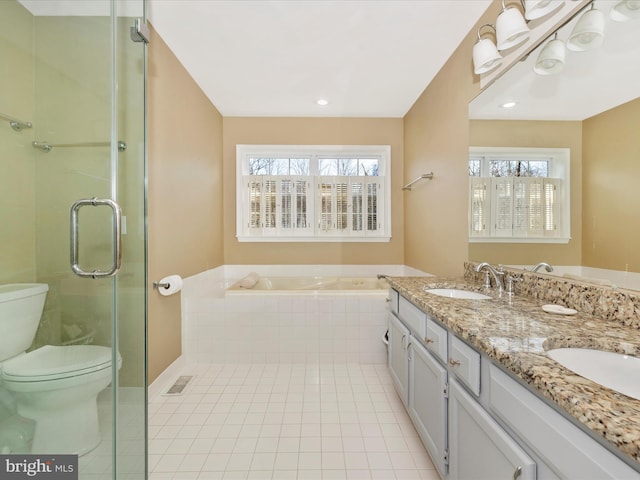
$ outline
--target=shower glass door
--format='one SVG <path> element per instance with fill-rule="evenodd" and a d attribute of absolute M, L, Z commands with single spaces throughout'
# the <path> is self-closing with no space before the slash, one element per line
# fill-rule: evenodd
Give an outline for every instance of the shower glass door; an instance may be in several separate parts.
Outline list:
<path fill-rule="evenodd" d="M 68 452 L 58 437 L 33 442 L 38 423 L 21 405 L 29 400 L 26 393 L 16 394 L 0 384 L 0 451 L 4 454 L 78 454 L 78 479 L 146 479 L 146 248 L 145 43 L 132 40 L 131 28 L 137 19 L 144 21 L 144 0 L 78 0 L 73 2 L 30 0 L 1 0 L 0 5 L 0 249 L 0 283 L 46 283 L 49 288 L 40 323 L 29 352 L 48 345 L 72 347 L 93 346 L 108 347 L 108 360 L 95 360 L 90 352 L 84 364 L 108 374 L 106 385 L 98 387 L 97 404 L 99 435 Z M 63 430 L 83 429 L 89 422 L 84 411 L 65 423 Z M 115 247 L 121 241 L 121 267 L 115 275 L 100 277 L 100 272 L 114 271 Z M 89 272 L 88 276 L 77 276 L 70 267 L 70 253 L 76 253 L 78 270 Z M 119 206 L 122 227 L 116 228 L 112 206 Z M 81 390 L 88 383 L 82 375 L 70 374 Z M 76 228 L 69 224 L 74 203 L 77 222 Z M 68 392 L 60 391 L 60 398 L 52 386 L 47 394 L 60 399 Z M 72 241 L 74 229 L 78 236 L 75 246 Z M 19 121 L 17 130 L 9 119 Z M 82 371 L 76 364 L 68 369 Z M 52 406 L 51 416 L 58 415 Z"/>

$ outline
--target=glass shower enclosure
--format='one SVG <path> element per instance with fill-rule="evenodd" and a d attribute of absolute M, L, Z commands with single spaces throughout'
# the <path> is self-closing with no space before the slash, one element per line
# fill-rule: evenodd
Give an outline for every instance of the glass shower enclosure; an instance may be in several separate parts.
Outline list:
<path fill-rule="evenodd" d="M 64 347 L 65 365 L 30 361 L 21 374 L 30 387 L 17 391 L 9 387 L 7 353 L 0 352 L 3 379 L 0 383 L 0 455 L 78 455 L 77 479 L 146 479 L 146 191 L 144 0 L 79 0 L 68 2 L 52 0 L 1 0 L 0 9 L 0 284 L 46 284 L 48 289 L 39 324 L 25 357 L 50 346 Z M 94 410 L 90 408 L 68 415 L 58 438 L 49 438 L 38 426 L 55 417 L 70 385 L 83 390 L 90 373 L 99 370 L 108 376 L 95 401 L 100 435 L 69 451 L 62 440 L 62 430 L 82 430 Z M 101 346 L 108 355 L 98 360 L 87 354 L 74 357 L 85 346 Z M 37 396 L 47 394 L 45 413 L 32 414 L 29 406 Z"/>

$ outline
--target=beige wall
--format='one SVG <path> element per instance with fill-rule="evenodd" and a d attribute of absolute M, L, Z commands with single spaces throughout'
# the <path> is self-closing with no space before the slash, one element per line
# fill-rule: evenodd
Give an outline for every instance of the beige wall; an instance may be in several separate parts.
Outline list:
<path fill-rule="evenodd" d="M 148 61 L 148 142 L 149 150 L 148 245 L 149 301 L 148 371 L 150 383 L 181 354 L 180 295 L 163 297 L 151 288 L 151 282 L 170 274 L 178 274 L 185 277 L 219 266 L 223 263 L 222 218 L 222 117 L 158 35 L 152 30 Z"/>
<path fill-rule="evenodd" d="M 404 263 L 403 216 L 403 198 L 401 189 L 403 178 L 403 119 L 367 118 L 258 118 L 224 117 L 224 206 L 224 264 L 400 264 Z M 237 144 L 383 145 L 391 145 L 392 237 L 391 242 L 377 243 L 241 243 L 236 240 L 236 228 L 235 149 Z"/>
<path fill-rule="evenodd" d="M 640 176 L 640 98 L 583 121 L 583 180 L 584 196 L 583 213 L 584 217 L 583 232 L 584 245 L 583 250 L 583 264 L 587 266 L 640 272 L 640 190 L 638 183 Z"/>
<path fill-rule="evenodd" d="M 571 214 L 571 241 L 566 244 L 469 243 L 469 256 L 471 260 L 503 264 L 534 264 L 543 261 L 558 265 L 579 265 L 581 260 L 582 238 L 582 219 L 581 214 L 582 192 L 581 184 L 582 170 L 582 122 L 520 121 L 470 121 L 470 146 L 571 148 L 570 162 Z"/>
<path fill-rule="evenodd" d="M 412 191 L 405 193 L 405 264 L 438 275 L 458 275 L 463 273 L 463 262 L 467 259 L 468 249 L 467 235 L 468 195 L 468 148 L 469 142 L 468 103 L 479 91 L 478 78 L 473 75 L 471 55 L 476 36 L 475 27 L 468 35 L 409 111 L 404 118 L 405 174 L 404 180 L 409 181 L 423 173 L 434 171 L 434 180 L 418 183 Z M 485 13 L 476 26 L 495 21 L 499 8 L 495 1 L 490 10 L 491 14 Z"/>

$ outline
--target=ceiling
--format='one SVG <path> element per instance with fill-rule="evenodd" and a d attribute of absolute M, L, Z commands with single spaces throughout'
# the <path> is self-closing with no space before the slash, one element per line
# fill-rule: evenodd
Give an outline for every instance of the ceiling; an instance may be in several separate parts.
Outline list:
<path fill-rule="evenodd" d="M 640 97 L 640 20 L 632 20 L 622 23 L 609 20 L 609 11 L 617 0 L 598 0 L 594 5 L 606 15 L 604 42 L 602 46 L 594 50 L 582 52 L 567 51 L 565 69 L 556 75 L 545 76 L 537 75 L 533 70 L 540 48 L 532 53 L 523 61 L 513 67 L 473 101 L 469 109 L 471 119 L 554 120 L 580 121 L 619 105 Z M 565 42 L 581 14 L 581 12 L 558 32 L 558 38 Z M 499 106 L 512 100 L 518 104 L 513 109 L 504 109 Z"/>
<path fill-rule="evenodd" d="M 344 0 L 340 1 L 320 0 L 149 0 L 148 17 L 153 26 L 223 116 L 318 116 L 341 117 L 403 117 L 489 5 L 492 0 Z M 316 101 L 322 98 L 330 103 L 321 107 Z"/>
<path fill-rule="evenodd" d="M 403 117 L 490 4 L 489 0 L 147 0 L 149 18 L 153 26 L 208 97 L 224 116 Z M 640 96 L 640 30 L 637 20 L 624 23 L 608 21 L 604 46 L 593 52 L 568 52 L 566 69 L 559 75 L 542 77 L 532 73 L 537 51 L 513 68 L 470 104 L 470 117 L 476 118 L 581 120 Z M 108 10 L 108 0 L 18 0 L 35 15 L 106 15 Z M 125 16 L 142 16 L 139 0 L 116 0 L 118 13 Z M 607 13 L 616 0 L 598 0 L 596 6 Z M 517 108 L 509 111 L 497 107 L 508 99 L 518 102 Z M 315 103 L 321 97 L 330 102 L 325 107 Z M 566 39 L 567 33 L 560 31 L 560 38 Z"/>
<path fill-rule="evenodd" d="M 224 116 L 403 117 L 493 0 L 147 0 L 147 17 L 152 25 L 207 96 Z M 109 15 L 109 0 L 19 0 L 33 15 Z M 139 0 L 116 0 L 118 15 L 143 16 Z M 323 107 L 315 102 L 325 98 L 329 103 Z"/>

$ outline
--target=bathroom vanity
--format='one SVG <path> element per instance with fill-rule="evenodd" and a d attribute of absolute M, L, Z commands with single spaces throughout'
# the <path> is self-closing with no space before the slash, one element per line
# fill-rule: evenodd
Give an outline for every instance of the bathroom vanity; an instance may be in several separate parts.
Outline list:
<path fill-rule="evenodd" d="M 640 356 L 640 336 L 636 323 L 579 312 L 571 315 L 548 313 L 540 307 L 565 288 L 568 301 L 579 302 L 584 293 L 591 302 L 594 294 L 587 286 L 566 284 L 566 280 L 552 280 L 546 293 L 538 291 L 544 280 L 533 278 L 537 291 L 527 290 L 531 277 L 519 282 L 520 291 L 510 295 L 481 287 L 482 283 L 466 275 L 464 279 L 440 279 L 432 277 L 388 277 L 390 286 L 389 343 L 388 358 L 389 368 L 396 390 L 403 402 L 441 477 L 449 479 L 640 479 L 640 401 L 599 385 L 568 370 L 547 355 L 548 350 L 561 347 L 584 347 Z M 492 298 L 481 300 L 439 296 L 424 290 L 445 288 L 487 294 Z M 626 297 L 617 304 L 629 305 Z"/>

